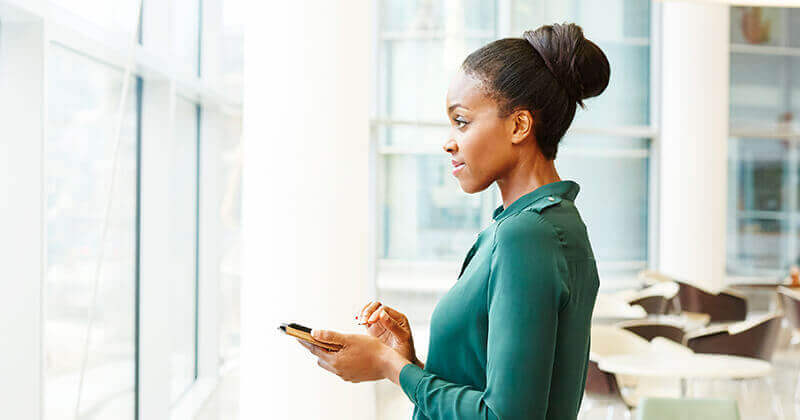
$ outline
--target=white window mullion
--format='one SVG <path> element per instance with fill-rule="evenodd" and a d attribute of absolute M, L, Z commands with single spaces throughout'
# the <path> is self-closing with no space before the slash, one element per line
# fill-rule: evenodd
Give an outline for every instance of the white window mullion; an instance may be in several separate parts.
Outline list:
<path fill-rule="evenodd" d="M 0 124 L 4 133 L 0 137 L 0 210 L 0 230 L 3 234 L 0 244 L 0 281 L 3 292 L 0 296 L 0 329 L 3 333 L 3 356 L 0 360 L 0 393 L 3 403 L 3 417 L 11 419 L 40 419 L 43 411 L 43 293 L 45 258 L 45 230 L 44 215 L 45 201 L 43 167 L 45 122 L 45 37 L 43 20 L 30 18 L 23 13 L 12 16 L 8 9 L 0 9 Z"/>
<path fill-rule="evenodd" d="M 168 179 L 170 164 L 169 154 L 164 151 L 173 138 L 174 110 L 174 92 L 169 82 L 145 82 L 143 96 L 140 212 L 140 310 L 139 391 L 140 419 L 167 418 L 170 408 L 170 393 L 171 375 L 169 362 L 171 337 L 168 326 L 169 306 L 169 294 L 164 292 L 168 282 L 173 280 L 164 269 L 171 265 L 168 237 L 169 225 L 169 214 L 164 209 L 164 204 L 170 202 Z"/>

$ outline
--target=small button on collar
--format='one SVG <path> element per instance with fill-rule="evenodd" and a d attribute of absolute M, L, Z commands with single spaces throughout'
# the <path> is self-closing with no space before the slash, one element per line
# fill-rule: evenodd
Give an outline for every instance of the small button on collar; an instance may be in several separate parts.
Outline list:
<path fill-rule="evenodd" d="M 551 195 L 550 197 L 549 195 L 548 200 L 552 202 L 552 201 L 556 201 L 555 200 Z"/>

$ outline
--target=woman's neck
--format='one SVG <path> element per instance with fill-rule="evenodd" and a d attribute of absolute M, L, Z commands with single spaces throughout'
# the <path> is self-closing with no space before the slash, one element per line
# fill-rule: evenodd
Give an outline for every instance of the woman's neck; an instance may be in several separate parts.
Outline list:
<path fill-rule="evenodd" d="M 507 208 L 520 197 L 528 193 L 533 191 L 543 185 L 554 182 L 561 181 L 554 164 L 554 160 L 547 160 L 541 154 L 537 154 L 537 158 L 527 161 L 522 161 L 504 177 L 496 180 L 501 193 L 503 204 L 503 208 Z"/>

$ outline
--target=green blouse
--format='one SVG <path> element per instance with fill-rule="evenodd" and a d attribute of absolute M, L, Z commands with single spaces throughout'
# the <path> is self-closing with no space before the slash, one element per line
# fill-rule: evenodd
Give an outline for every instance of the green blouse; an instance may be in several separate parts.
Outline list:
<path fill-rule="evenodd" d="M 413 419 L 462 419 L 575 419 L 583 396 L 589 352 L 590 320 L 599 284 L 596 265 L 585 226 L 573 201 L 581 187 L 573 181 L 559 181 L 544 185 L 522 196 L 504 210 L 502 205 L 495 210 L 492 223 L 480 233 L 465 259 L 456 283 L 438 302 L 431 317 L 429 351 L 424 370 L 411 363 L 403 367 L 398 378 L 403 391 L 415 405 Z"/>

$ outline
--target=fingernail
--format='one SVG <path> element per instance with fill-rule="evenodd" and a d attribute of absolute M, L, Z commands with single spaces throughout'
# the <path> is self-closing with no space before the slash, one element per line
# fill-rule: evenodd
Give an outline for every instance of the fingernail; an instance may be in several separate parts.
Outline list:
<path fill-rule="evenodd" d="M 311 334 L 312 337 L 316 338 L 317 336 L 317 331 L 313 329 L 312 329 L 310 334 Z"/>

